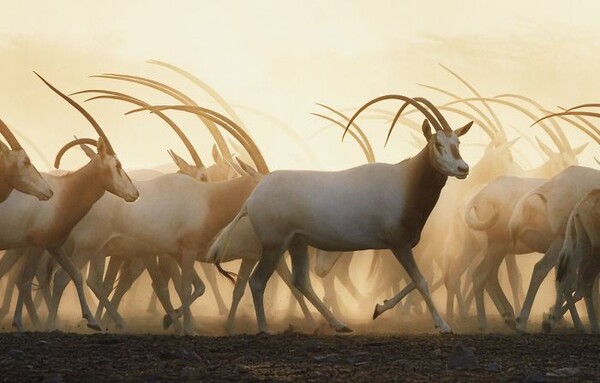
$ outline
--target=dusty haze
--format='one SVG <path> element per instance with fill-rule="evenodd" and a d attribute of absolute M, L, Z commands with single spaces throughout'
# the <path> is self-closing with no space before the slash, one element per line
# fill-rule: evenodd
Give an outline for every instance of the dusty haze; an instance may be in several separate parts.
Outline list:
<path fill-rule="evenodd" d="M 388 93 L 420 95 L 441 103 L 448 98 L 416 85 L 423 82 L 466 96 L 470 93 L 438 65 L 443 64 L 463 76 L 486 97 L 508 92 L 527 95 L 550 109 L 588 102 L 599 102 L 600 29 L 597 18 L 600 13 L 598 1 L 507 1 L 499 2 L 463 1 L 436 1 L 425 4 L 421 1 L 237 1 L 223 2 L 195 1 L 77 2 L 58 0 L 36 4 L 0 0 L 0 118 L 41 148 L 39 154 L 28 141 L 23 144 L 40 170 L 48 170 L 56 151 L 73 136 L 94 137 L 93 131 L 77 112 L 46 88 L 33 74 L 34 69 L 66 93 L 95 88 L 120 90 L 153 103 L 174 103 L 163 96 L 138 86 L 88 76 L 107 72 L 140 75 L 156 79 L 189 93 L 200 103 L 216 108 L 206 95 L 183 78 L 163 68 L 145 62 L 150 59 L 163 60 L 189 70 L 218 91 L 229 103 L 245 107 L 238 111 L 273 169 L 290 168 L 340 169 L 365 162 L 363 155 L 351 140 L 339 145 L 340 131 L 333 128 L 317 134 L 327 124 L 308 113 L 321 111 L 314 102 L 321 102 L 340 109 L 355 108 L 373 97 Z M 126 169 L 152 168 L 170 162 L 166 149 L 172 148 L 188 157 L 178 139 L 155 117 L 147 114 L 123 115 L 131 107 L 114 101 L 96 101 L 84 104 L 105 129 Z M 383 149 L 383 125 L 363 120 L 380 161 L 396 162 L 417 151 L 405 142 L 410 138 L 406 128 L 398 128 L 387 147 Z M 173 113 L 206 159 L 213 141 L 194 119 Z M 290 126 L 311 149 L 313 158 L 272 122 L 246 109 L 262 111 Z M 539 129 L 528 128 L 530 121 L 497 107 L 506 127 L 513 125 L 549 141 Z M 487 139 L 476 126 L 463 140 L 465 144 L 486 143 Z M 583 165 L 593 165 L 593 156 L 600 157 L 598 146 L 591 144 L 580 158 Z M 70 153 L 63 164 L 67 170 L 83 165 L 84 156 L 79 153 Z M 532 155 L 527 159 L 532 167 L 543 160 L 522 140 L 515 147 Z M 473 164 L 481 154 L 481 148 L 464 146 L 463 156 Z M 566 131 L 574 145 L 590 141 L 577 131 Z M 465 119 L 449 116 L 452 125 L 465 124 Z M 530 274 L 526 271 L 523 275 L 527 285 Z"/>

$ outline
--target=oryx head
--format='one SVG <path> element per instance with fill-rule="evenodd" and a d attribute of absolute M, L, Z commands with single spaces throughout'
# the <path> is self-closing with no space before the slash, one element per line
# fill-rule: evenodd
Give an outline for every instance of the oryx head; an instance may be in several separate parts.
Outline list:
<path fill-rule="evenodd" d="M 553 150 L 537 137 L 536 138 L 538 145 L 542 151 L 548 158 L 547 162 L 551 168 L 549 172 L 548 176 L 554 175 L 559 173 L 563 170 L 570 166 L 578 165 L 579 163 L 577 156 L 581 154 L 584 151 L 588 144 L 586 143 L 576 148 L 572 148 L 568 142 L 560 141 L 555 141 L 555 142 L 560 151 L 555 151 Z"/>
<path fill-rule="evenodd" d="M 445 175 L 463 179 L 467 177 L 469 173 L 469 166 L 462 158 L 459 151 L 459 137 L 466 133 L 472 125 L 472 121 L 460 128 L 453 131 L 448 128 L 448 130 L 441 129 L 432 133 L 430 125 L 428 120 L 424 120 L 422 127 L 423 133 L 428 142 L 427 146 L 428 148 L 430 162 L 433 168 Z"/>
<path fill-rule="evenodd" d="M 128 202 L 133 202 L 139 197 L 139 193 L 122 167 L 114 151 L 110 142 L 102 129 L 90 114 L 76 102 L 49 83 L 38 74 L 34 72 L 47 86 L 76 109 L 87 119 L 99 136 L 97 143 L 93 140 L 89 139 L 76 139 L 65 145 L 58 153 L 54 164 L 57 169 L 59 166 L 61 157 L 68 149 L 74 146 L 79 145 L 90 159 L 91 165 L 97 167 L 99 176 L 98 182 L 100 182 L 105 190 L 110 192 L 122 198 Z M 98 148 L 96 153 L 85 144 L 95 145 Z"/>
<path fill-rule="evenodd" d="M 118 196 L 128 202 L 134 202 L 139 196 L 138 191 L 127 174 L 122 168 L 121 163 L 112 149 L 101 136 L 97 141 L 89 138 L 76 138 L 63 146 L 57 154 L 54 165 L 57 168 L 59 168 L 62 157 L 71 147 L 79 146 L 90 159 L 89 166 L 97 168 L 98 177 L 97 180 L 105 190 Z M 87 145 L 95 146 L 98 152 L 96 152 Z"/>
<path fill-rule="evenodd" d="M 49 186 L 32 163 L 24 150 L 5 124 L 0 119 L 0 133 L 5 137 L 11 148 L 0 142 L 0 166 L 3 180 L 15 189 L 21 192 L 32 195 L 42 201 L 46 201 L 52 197 L 53 192 Z"/>
<path fill-rule="evenodd" d="M 371 105 L 380 101 L 392 99 L 405 101 L 396 114 L 388 133 L 388 139 L 402 112 L 410 105 L 418 109 L 426 118 L 423 123 L 422 128 L 423 133 L 427 141 L 427 148 L 429 155 L 430 164 L 438 172 L 447 176 L 452 176 L 461 179 L 466 178 L 469 173 L 469 166 L 462 158 L 459 151 L 459 137 L 463 135 L 469 130 L 473 123 L 472 121 L 458 129 L 452 130 L 444 117 L 438 109 L 429 101 L 421 97 L 411 98 L 400 95 L 385 95 L 372 100 L 361 107 L 349 121 L 346 127 L 346 131 L 361 112 Z M 436 130 L 432 133 L 431 125 Z"/>

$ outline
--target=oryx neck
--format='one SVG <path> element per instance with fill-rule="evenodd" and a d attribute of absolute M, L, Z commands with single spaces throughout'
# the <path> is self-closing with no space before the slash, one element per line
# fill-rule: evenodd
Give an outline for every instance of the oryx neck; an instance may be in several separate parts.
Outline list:
<path fill-rule="evenodd" d="M 95 160 L 91 160 L 88 164 L 74 172 L 66 174 L 60 177 L 63 186 L 57 202 L 58 215 L 62 218 L 66 225 L 75 225 L 104 194 L 105 189 L 101 181 L 101 170 Z"/>

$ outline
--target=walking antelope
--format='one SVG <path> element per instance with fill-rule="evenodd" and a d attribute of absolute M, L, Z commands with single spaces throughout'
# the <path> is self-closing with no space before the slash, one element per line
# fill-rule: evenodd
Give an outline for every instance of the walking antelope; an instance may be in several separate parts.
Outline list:
<path fill-rule="evenodd" d="M 122 168 L 108 139 L 96 121 L 78 104 L 38 75 L 43 82 L 62 98 L 78 110 L 91 124 L 99 136 L 97 154 L 86 148 L 86 153 L 90 158 L 89 163 L 77 171 L 60 176 L 46 175 L 46 180 L 54 192 L 54 198 L 46 202 L 40 202 L 29 196 L 13 192 L 4 203 L 0 204 L 0 215 L 4 218 L 0 222 L 0 248 L 5 249 L 28 247 L 47 249 L 61 266 L 66 270 L 74 281 L 77 289 L 83 316 L 87 321 L 90 328 L 100 330 L 99 325 L 89 310 L 84 294 L 81 274 L 68 257 L 63 245 L 72 229 L 86 214 L 96 201 L 108 191 L 129 202 L 135 201 L 139 194 Z M 77 145 L 79 141 L 75 140 L 72 145 Z"/>
<path fill-rule="evenodd" d="M 8 127 L 1 119 L 0 122 L 0 132 L 9 144 L 10 148 L 0 141 L 0 202 L 5 201 L 14 189 L 26 194 L 34 196 L 41 201 L 47 201 L 52 197 L 53 192 L 34 166 L 32 165 L 28 156 Z"/>
<path fill-rule="evenodd" d="M 578 298 L 583 297 L 585 302 L 591 329 L 593 333 L 600 333 L 600 328 L 594 304 L 592 289 L 600 271 L 600 189 L 594 189 L 580 200 L 571 213 L 567 224 L 564 243 L 559 255 L 557 266 L 556 287 L 556 301 L 550 316 L 543 321 L 544 330 L 549 331 L 554 325 L 557 319 L 562 316 L 562 304 L 565 299 L 571 312 L 575 326 L 580 329 L 584 329 L 575 307 L 572 293 L 575 292 Z"/>
<path fill-rule="evenodd" d="M 401 111 L 411 104 L 426 116 L 421 129 L 428 142 L 418 155 L 394 165 L 375 163 L 338 172 L 298 171 L 277 171 L 266 176 L 253 192 L 236 218 L 220 236 L 212 248 L 211 257 L 218 264 L 221 260 L 221 249 L 226 248 L 230 233 L 244 216 L 248 216 L 262 245 L 262 256 L 249 281 L 254 301 L 259 331 L 268 332 L 263 303 L 264 288 L 284 251 L 288 250 L 291 254 L 294 284 L 338 332 L 350 330 L 333 316 L 314 292 L 309 279 L 307 245 L 329 251 L 353 251 L 367 249 L 391 249 L 413 280 L 424 298 L 432 314 L 436 326 L 443 333 L 451 332 L 450 328 L 440 316 L 429 294 L 427 283 L 416 266 L 411 249 L 419 242 L 421 230 L 433 208 L 448 177 L 466 178 L 470 168 L 460 156 L 458 138 L 468 131 L 472 122 L 454 132 L 440 112 L 428 100 L 395 95 L 378 97 L 361 107 L 349 121 L 348 126 L 364 110 L 374 103 L 391 99 L 404 101 Z M 436 132 L 431 132 L 430 123 Z"/>

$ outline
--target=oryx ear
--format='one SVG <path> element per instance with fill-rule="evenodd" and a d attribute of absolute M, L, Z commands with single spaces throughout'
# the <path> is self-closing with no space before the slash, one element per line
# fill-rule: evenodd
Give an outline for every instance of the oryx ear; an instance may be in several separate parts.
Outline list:
<path fill-rule="evenodd" d="M 473 121 L 471 121 L 464 126 L 458 129 L 454 130 L 454 134 L 455 133 L 457 137 L 459 137 L 465 134 L 469 131 L 473 124 Z"/>
<path fill-rule="evenodd" d="M 428 120 L 426 118 L 423 122 L 422 127 L 422 131 L 424 136 L 427 141 L 429 141 L 432 135 L 432 133 L 430 125 Z"/>
<path fill-rule="evenodd" d="M 221 159 L 222 161 L 222 156 L 221 156 L 217 146 L 218 145 L 214 144 L 212 150 L 212 156 L 215 163 L 218 163 Z"/>
<path fill-rule="evenodd" d="M 573 149 L 573 153 L 576 155 L 580 155 L 585 149 L 588 145 L 590 143 L 586 143 L 578 147 Z"/>
<path fill-rule="evenodd" d="M 185 160 L 176 154 L 173 150 L 169 149 L 168 152 L 174 162 L 178 167 L 181 171 L 185 173 L 187 169 L 191 167 Z"/>
<path fill-rule="evenodd" d="M 241 160 L 237 157 L 236 156 L 236 160 L 240 166 L 247 174 L 251 176 L 255 176 L 259 174 L 257 170 L 256 170 L 251 166 L 247 164 Z"/>
<path fill-rule="evenodd" d="M 555 153 L 545 144 L 536 136 L 537 137 L 535 137 L 538 144 L 538 145 L 544 153 L 545 154 L 549 157 L 552 157 Z"/>
<path fill-rule="evenodd" d="M 105 156 L 107 153 L 108 149 L 103 139 L 101 136 L 98 140 L 97 145 L 97 151 L 100 156 Z M 89 155 L 86 150 L 82 148 L 84 151 L 89 157 Z"/>

